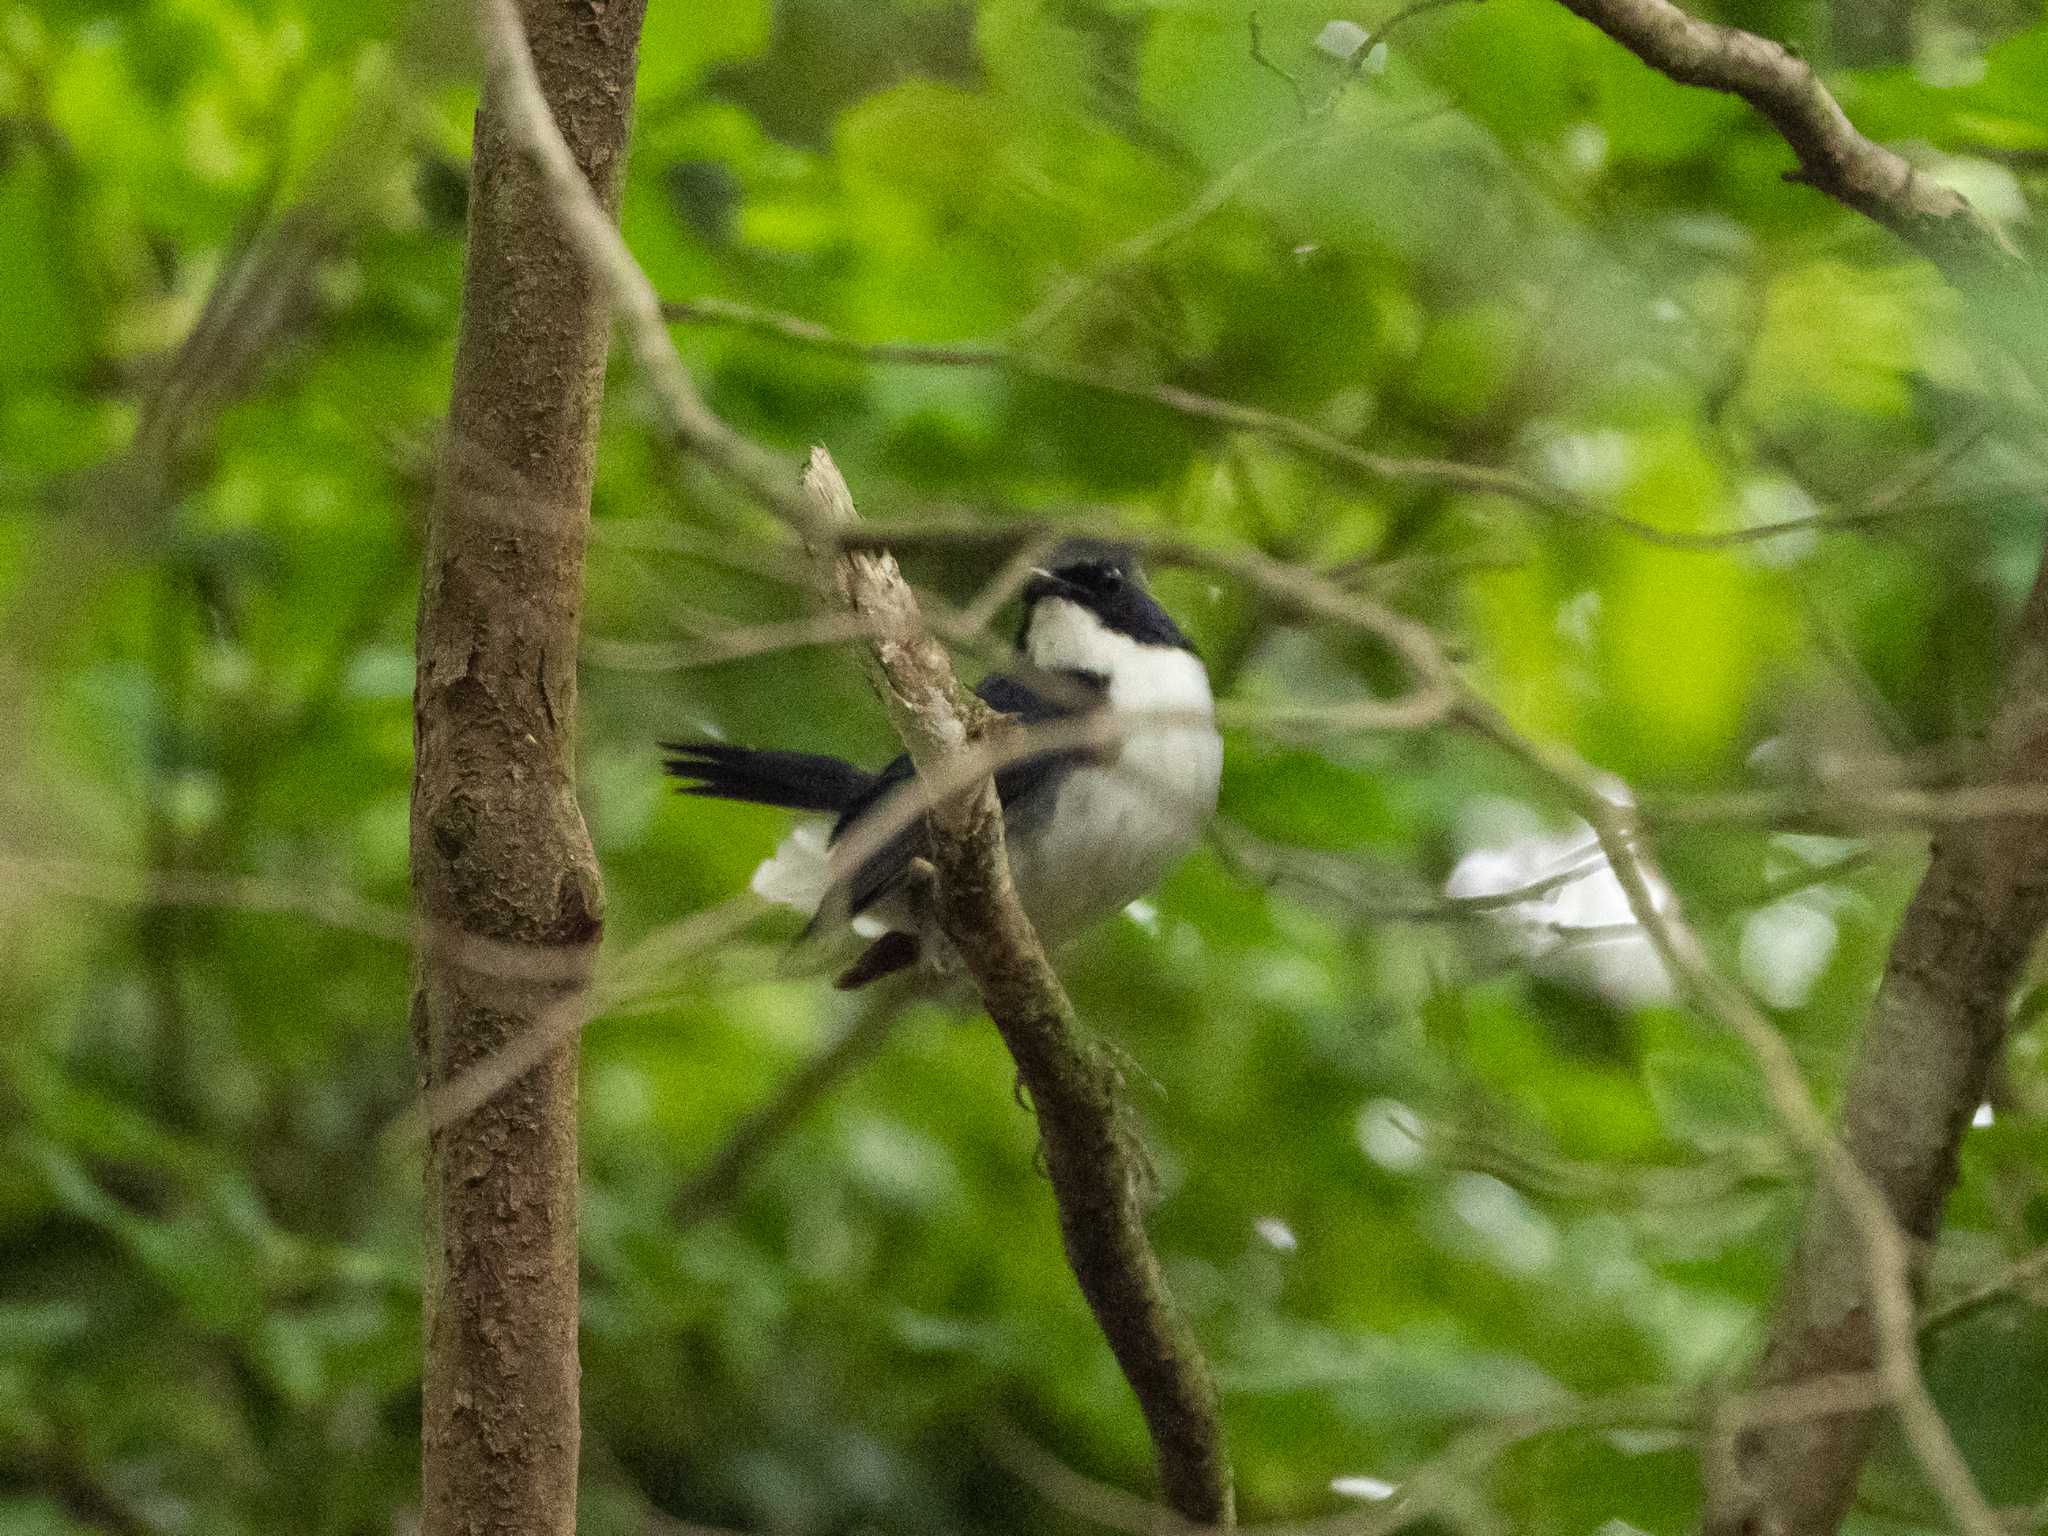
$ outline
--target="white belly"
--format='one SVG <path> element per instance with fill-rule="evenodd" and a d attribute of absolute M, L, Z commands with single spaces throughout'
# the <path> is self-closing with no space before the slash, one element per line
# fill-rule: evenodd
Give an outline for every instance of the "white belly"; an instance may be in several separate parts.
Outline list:
<path fill-rule="evenodd" d="M 1062 780 L 1049 815 L 1013 839 L 1008 850 L 1021 901 L 1043 939 L 1052 945 L 1117 911 L 1151 889 L 1194 846 L 1216 805 L 1222 746 L 1213 728 L 1175 727 L 1131 738 L 1113 762 L 1076 767 Z"/>

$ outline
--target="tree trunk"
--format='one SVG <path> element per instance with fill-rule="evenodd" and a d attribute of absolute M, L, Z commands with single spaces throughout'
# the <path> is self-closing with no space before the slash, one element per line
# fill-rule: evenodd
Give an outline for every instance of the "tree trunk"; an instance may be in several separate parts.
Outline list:
<path fill-rule="evenodd" d="M 411 1015 L 427 1098 L 514 1039 L 580 1005 L 602 927 L 601 878 L 574 793 L 573 748 L 581 577 L 609 312 L 604 286 L 566 239 L 536 171 L 513 146 L 497 91 L 487 86 L 476 124 L 463 311 L 446 443 L 434 495 L 419 607 L 411 848 L 420 942 Z M 426 1536 L 567 1536 L 574 1528 L 578 1454 L 576 1050 L 572 1040 L 476 1109 L 431 1133 L 428 1151 L 422 1528 Z M 617 208 L 644 0 L 520 0 L 540 82 L 570 148 L 607 208 Z"/>
<path fill-rule="evenodd" d="M 1844 1097 L 1841 1134 L 1845 1147 L 1881 1194 L 1925 1267 L 1957 1172 L 1959 1148 L 2005 1040 L 2010 998 L 2021 969 L 2048 921 L 2048 818 L 2019 816 L 1958 823 L 1938 832 L 1925 873 L 1894 940 Z M 1737 1444 L 1739 1477 L 1716 1493 L 1705 1524 L 1709 1536 L 1830 1536 L 1849 1509 L 1879 1418 L 1867 1405 L 1751 1431 Z M 1823 1182 L 1811 1201 L 1756 1380 L 1767 1388 L 1869 1371 L 1879 1359 L 1865 1244 L 1849 1212 Z M 2048 557 L 2044 560 L 2016 627 L 1981 769 L 1986 782 L 2038 788 L 2048 752 Z"/>

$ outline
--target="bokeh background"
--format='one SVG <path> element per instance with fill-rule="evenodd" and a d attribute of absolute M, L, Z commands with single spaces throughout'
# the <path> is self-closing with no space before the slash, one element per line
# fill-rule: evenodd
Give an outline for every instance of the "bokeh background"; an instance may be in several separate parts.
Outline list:
<path fill-rule="evenodd" d="M 1406 16 L 1347 0 L 1045 0 L 654 0 L 622 224 L 663 295 L 750 304 L 861 342 L 957 343 L 948 357 L 868 355 L 695 316 L 675 332 L 716 410 L 788 456 L 829 443 L 871 520 L 1138 530 L 1331 571 L 1430 625 L 1521 729 L 1570 744 L 1627 787 L 1713 960 L 1769 1004 L 1823 1101 L 1832 1099 L 1926 841 L 1883 797 L 1954 771 L 2043 542 L 2041 435 L 1994 336 L 1886 235 L 1784 177 L 1790 154 L 1738 103 L 1660 79 L 1550 0 L 1485 0 Z M 415 574 L 456 329 L 474 67 L 462 13 L 296 0 L 43 0 L 0 7 L 0 1521 L 9 1536 L 404 1532 L 417 1492 L 420 1176 L 407 1026 L 406 841 Z M 1680 1410 L 1754 1349 L 1806 1188 L 1740 1048 L 1675 1001 L 1582 831 L 1519 765 L 1452 731 L 1271 730 L 1243 711 L 1213 836 L 1158 893 L 1063 957 L 1080 1013 L 1122 1052 L 1156 1167 L 1156 1241 L 1220 1375 L 1246 1518 L 1371 1520 L 1418 1470 L 1435 1481 L 1429 1530 L 1675 1536 L 1698 1517 L 1700 1462 Z M 679 454 L 623 356 L 606 401 L 585 617 L 580 784 L 609 887 L 608 991 L 583 1040 L 585 1531 L 1096 1530 L 1101 1489 L 1150 1490 L 1143 1428 L 1068 1275 L 1011 1068 L 985 1019 L 926 1007 L 885 1025 L 780 963 L 789 928 L 729 908 L 787 818 L 668 794 L 655 741 L 701 732 L 877 759 L 893 749 L 844 647 L 778 645 L 806 611 L 787 534 Z M 2004 0 L 1731 0 L 1712 14 L 1787 40 L 1826 69 L 1849 113 L 2027 243 L 2048 157 L 2048 26 Z M 1989 1497 L 2027 1505 L 2048 1486 L 2048 1323 L 2019 1292 L 1959 1311 L 1929 1334 L 1928 1379 Z M 2029 991 L 1998 1091 L 1969 1134 L 1933 1293 L 1954 1298 L 2047 1238 L 2039 992 Z M 1156 586 L 1241 705 L 1320 704 L 1399 688 L 1389 657 L 1201 570 L 1161 569 Z M 1382 456 L 1498 469 L 1518 494 L 1345 467 L 1258 423 L 1221 424 L 1142 396 L 1162 384 L 1291 419 Z M 861 1030 L 818 1095 L 711 1199 L 690 1191 L 746 1119 L 848 1029 Z M 1850 1527 L 1868 1534 L 1942 1528 L 1909 1458 L 1887 1439 Z M 905 557 L 936 603 L 969 604 L 1006 551 L 952 543 Z"/>

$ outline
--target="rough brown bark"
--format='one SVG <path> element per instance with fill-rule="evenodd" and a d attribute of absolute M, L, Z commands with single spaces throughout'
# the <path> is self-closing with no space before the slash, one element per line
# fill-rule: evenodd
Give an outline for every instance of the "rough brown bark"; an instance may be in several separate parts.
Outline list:
<path fill-rule="evenodd" d="M 411 1016 L 423 1087 L 431 1092 L 497 1051 L 587 982 L 603 916 L 599 872 L 574 794 L 575 665 L 583 554 L 609 314 L 604 288 L 563 233 L 538 175 L 505 131 L 498 84 L 488 81 L 477 118 L 462 319 L 445 454 L 438 475 L 422 578 L 416 675 L 412 861 L 420 944 Z M 571 1043 L 468 1115 L 433 1132 L 428 1149 L 422 1529 L 429 1536 L 573 1532 L 578 1451 L 576 1053 Z M 569 146 L 608 209 L 617 207 L 644 0 L 521 0 L 537 72 Z"/>
<path fill-rule="evenodd" d="M 2021 967 L 2048 919 L 2048 819 L 2018 817 L 1956 824 L 1936 836 L 1929 864 L 1895 938 L 1850 1079 L 1840 1131 L 1844 1145 L 1885 1198 L 1901 1229 L 1925 1252 L 1936 1236 L 1947 1195 L 1955 1182 L 1959 1141 L 1980 1102 L 2006 1030 L 2009 996 Z M 1835 1529 L 1848 1508 L 1875 1430 L 1875 1414 L 1865 1409 L 1759 1430 L 1738 1444 L 1736 1485 L 1719 1491 L 1708 1529 L 1719 1536 L 1820 1536 Z M 1878 1357 L 1861 1243 L 1840 1201 L 1824 1186 L 1815 1195 L 1773 1324 L 1758 1383 L 1766 1387 L 1869 1369 Z M 2038 784 L 2048 759 L 2048 564 L 2043 565 L 2011 642 L 2008 667 L 1986 749 L 1983 778 L 1989 782 Z"/>

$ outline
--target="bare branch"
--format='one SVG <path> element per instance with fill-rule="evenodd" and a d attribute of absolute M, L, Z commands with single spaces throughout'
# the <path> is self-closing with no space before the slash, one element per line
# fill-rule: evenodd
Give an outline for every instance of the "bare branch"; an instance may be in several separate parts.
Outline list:
<path fill-rule="evenodd" d="M 2038 1292 L 2043 1281 L 2048 1279 L 2048 1245 L 2036 1249 L 2014 1261 L 1981 1283 L 1928 1308 L 1920 1321 L 1923 1334 L 1937 1331 L 1967 1318 L 2002 1300 Z"/>
<path fill-rule="evenodd" d="M 1920 173 L 1903 156 L 1868 139 L 1856 129 L 1809 64 L 1776 42 L 1736 28 L 1700 21 L 1667 0 L 1562 0 L 1563 4 L 1673 80 L 1738 96 L 1767 118 L 1797 156 L 1799 169 L 1791 175 L 1887 228 L 1956 279 L 1973 279 L 2025 271 L 2025 262 L 2012 245 L 1959 194 Z"/>
<path fill-rule="evenodd" d="M 1015 894 L 1005 851 L 1001 808 L 986 768 L 958 792 L 934 790 L 961 751 L 989 733 L 994 722 L 985 707 L 959 686 L 945 653 L 926 631 L 914 597 L 890 555 L 839 548 L 857 521 L 850 493 L 827 452 L 814 448 L 804 482 L 842 600 L 874 626 L 873 681 L 919 774 L 937 879 L 936 912 L 1014 1058 L 1039 1120 L 1041 1144 L 1071 1266 L 1137 1397 L 1151 1431 L 1165 1498 L 1188 1521 L 1215 1526 L 1233 1523 L 1234 1503 L 1216 1390 L 1191 1330 L 1172 1299 L 1143 1223 L 1144 1160 L 1121 1098 L 1121 1077 L 1109 1055 L 1079 1030 L 1066 994 Z"/>

